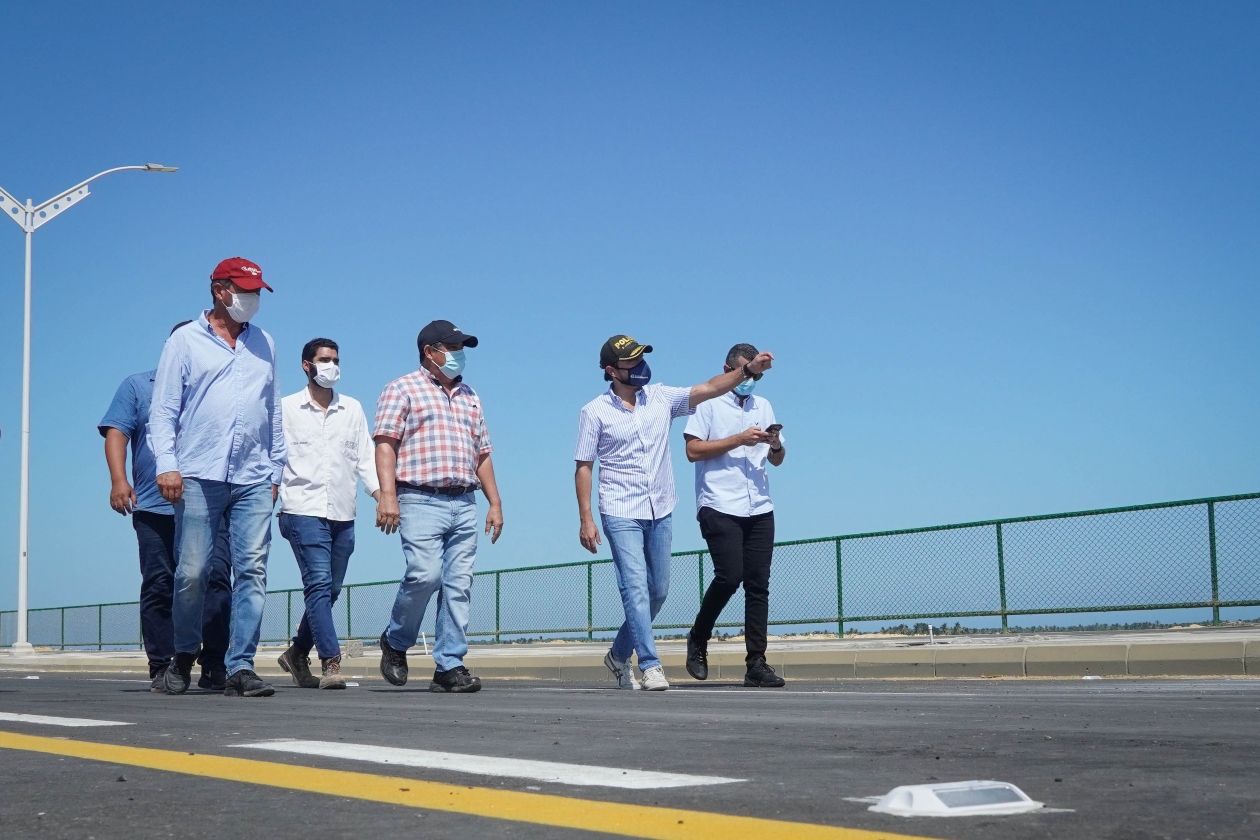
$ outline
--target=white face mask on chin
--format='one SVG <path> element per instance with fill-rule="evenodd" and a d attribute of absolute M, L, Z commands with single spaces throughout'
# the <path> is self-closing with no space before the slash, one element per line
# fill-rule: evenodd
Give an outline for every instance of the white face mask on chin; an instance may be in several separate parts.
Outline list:
<path fill-rule="evenodd" d="M 260 292 L 243 294 L 233 292 L 232 304 L 226 307 L 227 314 L 236 322 L 242 324 L 249 322 L 258 312 L 261 296 Z"/>

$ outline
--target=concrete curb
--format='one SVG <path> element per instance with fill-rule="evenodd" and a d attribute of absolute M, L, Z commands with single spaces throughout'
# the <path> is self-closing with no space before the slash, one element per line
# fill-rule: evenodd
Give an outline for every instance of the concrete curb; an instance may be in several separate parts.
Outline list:
<path fill-rule="evenodd" d="M 822 679 L 1054 677 L 1260 676 L 1260 639 L 1224 639 L 1198 638 L 1184 641 L 1113 641 L 1072 644 L 1057 643 L 993 644 L 958 646 L 914 644 L 897 647 L 842 649 L 798 645 L 788 650 L 770 649 L 767 659 L 787 679 Z M 579 643 L 569 651 L 560 646 L 505 646 L 481 652 L 474 648 L 465 659 L 469 668 L 484 679 L 517 679 L 588 682 L 612 679 L 603 664 L 604 647 Z M 43 652 L 27 657 L 0 656 L 0 672 L 40 673 L 75 672 L 134 674 L 138 679 L 147 676 L 147 662 L 141 651 L 103 652 Z M 742 680 L 745 668 L 743 650 L 714 650 L 710 657 L 710 680 Z M 343 673 L 379 680 L 378 658 L 370 648 L 363 656 L 344 658 Z M 668 679 L 691 681 L 685 670 L 685 652 L 661 644 L 660 655 Z M 260 649 L 256 660 L 258 673 L 270 677 L 284 676 L 275 662 L 281 648 Z M 415 676 L 427 678 L 433 667 L 432 658 L 415 648 L 408 655 Z"/>

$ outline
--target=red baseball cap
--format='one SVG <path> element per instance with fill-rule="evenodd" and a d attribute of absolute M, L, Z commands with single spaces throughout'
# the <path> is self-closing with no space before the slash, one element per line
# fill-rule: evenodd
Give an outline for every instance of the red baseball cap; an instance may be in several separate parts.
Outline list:
<path fill-rule="evenodd" d="M 222 261 L 216 266 L 211 276 L 211 280 L 225 280 L 230 281 L 243 290 L 251 291 L 265 288 L 269 291 L 275 292 L 270 286 L 263 281 L 261 268 L 253 262 L 240 257 L 233 257 Z"/>

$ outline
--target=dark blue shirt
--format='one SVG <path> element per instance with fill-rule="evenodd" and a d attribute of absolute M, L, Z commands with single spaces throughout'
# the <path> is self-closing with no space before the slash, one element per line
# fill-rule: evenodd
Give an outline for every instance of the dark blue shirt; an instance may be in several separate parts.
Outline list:
<path fill-rule="evenodd" d="M 136 510 L 173 515 L 173 506 L 162 498 L 156 484 L 156 460 L 148 438 L 148 420 L 156 375 L 156 370 L 129 376 L 120 385 L 106 414 L 97 427 L 103 438 L 110 428 L 117 429 L 129 438 L 132 452 L 132 482 L 137 499 Z"/>

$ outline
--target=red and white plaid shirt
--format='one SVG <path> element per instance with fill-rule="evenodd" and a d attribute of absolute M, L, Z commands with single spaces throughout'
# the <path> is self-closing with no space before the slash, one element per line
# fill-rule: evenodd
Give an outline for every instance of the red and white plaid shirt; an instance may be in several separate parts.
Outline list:
<path fill-rule="evenodd" d="M 415 485 L 480 487 L 476 472 L 479 457 L 492 451 L 479 396 L 461 381 L 449 396 L 433 375 L 421 369 L 388 383 L 379 397 L 374 423 L 374 435 L 390 437 L 400 441 L 396 471 L 397 481 Z"/>

